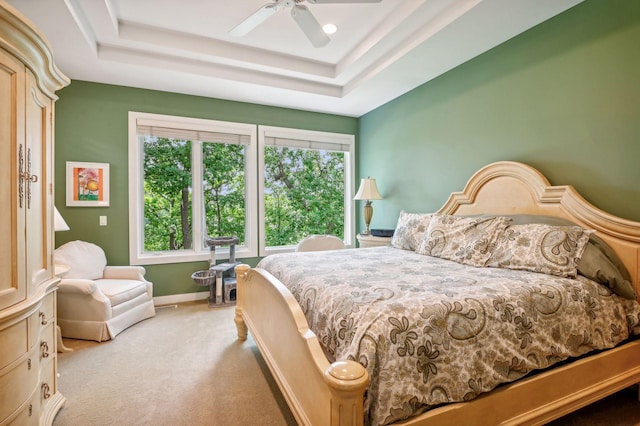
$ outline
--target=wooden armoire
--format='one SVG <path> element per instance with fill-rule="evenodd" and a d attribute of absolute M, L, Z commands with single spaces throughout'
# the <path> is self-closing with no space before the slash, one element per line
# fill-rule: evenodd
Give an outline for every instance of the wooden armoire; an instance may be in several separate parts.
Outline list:
<path fill-rule="evenodd" d="M 54 242 L 53 219 L 53 136 L 55 91 L 69 84 L 69 80 L 55 67 L 50 47 L 35 27 L 31 24 L 12 6 L 0 0 L 0 424 L 29 425 L 49 425 L 65 401 L 57 386 L 56 320 L 56 288 L 59 280 L 54 276 L 53 254 Z"/>

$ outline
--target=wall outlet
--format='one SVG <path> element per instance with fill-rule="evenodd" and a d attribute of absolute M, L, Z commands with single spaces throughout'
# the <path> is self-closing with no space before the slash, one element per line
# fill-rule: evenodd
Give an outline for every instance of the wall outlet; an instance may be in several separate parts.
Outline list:
<path fill-rule="evenodd" d="M 100 216 L 99 218 L 99 222 L 100 226 L 107 226 L 107 216 Z"/>

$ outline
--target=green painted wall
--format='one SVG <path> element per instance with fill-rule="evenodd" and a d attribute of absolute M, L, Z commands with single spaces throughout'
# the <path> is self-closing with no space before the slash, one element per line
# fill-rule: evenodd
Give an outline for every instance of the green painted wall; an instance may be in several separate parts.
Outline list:
<path fill-rule="evenodd" d="M 451 192 L 461 190 L 472 173 L 484 165 L 497 160 L 523 161 L 537 168 L 555 184 L 571 184 L 592 203 L 619 216 L 640 222 L 640 0 L 587 0 L 581 4 L 358 119 L 198 97 L 76 81 L 60 92 L 56 108 L 56 204 L 72 230 L 56 234 L 56 245 L 75 239 L 91 240 L 104 247 L 110 264 L 128 264 L 127 114 L 129 110 L 357 134 L 357 176 L 373 176 L 386 199 L 374 202 L 373 228 L 394 227 L 400 209 L 429 212 L 441 207 Z M 65 161 L 90 161 L 111 163 L 111 206 L 107 208 L 64 207 Z M 147 266 L 149 280 L 153 281 L 156 296 L 197 291 L 189 274 L 206 266 L 206 262 Z M 98 227 L 98 216 L 108 215 L 109 226 Z M 242 259 L 253 265 L 257 259 Z"/>
<path fill-rule="evenodd" d="M 135 111 L 258 124 L 353 134 L 357 134 L 357 119 L 346 117 L 185 95 L 77 81 L 73 81 L 71 85 L 59 92 L 59 99 L 56 104 L 55 155 L 55 204 L 72 230 L 56 233 L 56 246 L 68 241 L 80 239 L 96 243 L 105 250 L 109 264 L 122 265 L 129 263 L 128 239 L 128 111 Z M 103 208 L 65 207 L 65 161 L 105 162 L 110 164 L 110 206 Z M 148 279 L 154 283 L 154 295 L 159 296 L 192 292 L 201 290 L 190 278 L 192 272 L 208 268 L 206 262 L 146 266 Z M 99 227 L 99 218 L 102 214 L 108 217 L 108 226 Z M 257 259 L 241 259 L 253 266 Z"/>
<path fill-rule="evenodd" d="M 555 185 L 571 184 L 590 202 L 603 209 L 628 219 L 640 221 L 640 0 L 588 0 L 575 7 L 360 118 L 358 161 L 360 174 L 375 177 L 385 200 L 374 202 L 373 227 L 394 227 L 399 210 L 430 212 L 440 207 L 451 192 L 461 190 L 470 176 L 483 165 L 499 160 L 521 161 L 536 167 Z"/>

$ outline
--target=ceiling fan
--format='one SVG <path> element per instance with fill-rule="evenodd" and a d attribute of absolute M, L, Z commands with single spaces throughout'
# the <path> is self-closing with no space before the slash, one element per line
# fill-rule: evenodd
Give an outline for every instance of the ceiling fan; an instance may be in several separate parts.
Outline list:
<path fill-rule="evenodd" d="M 324 32 L 321 26 L 307 7 L 301 4 L 306 1 L 313 4 L 379 3 L 383 0 L 276 0 L 272 3 L 269 3 L 263 6 L 231 30 L 230 34 L 234 36 L 243 36 L 247 34 L 281 9 L 290 9 L 291 16 L 310 41 L 314 47 L 322 47 L 329 43 L 330 39 Z"/>

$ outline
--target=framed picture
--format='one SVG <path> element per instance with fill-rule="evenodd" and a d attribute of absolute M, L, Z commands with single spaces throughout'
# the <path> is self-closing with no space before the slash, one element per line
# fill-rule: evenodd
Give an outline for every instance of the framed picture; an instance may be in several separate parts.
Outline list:
<path fill-rule="evenodd" d="M 109 206 L 109 163 L 72 162 L 68 161 L 66 164 L 66 206 L 73 206 L 98 207 L 105 207 Z"/>

